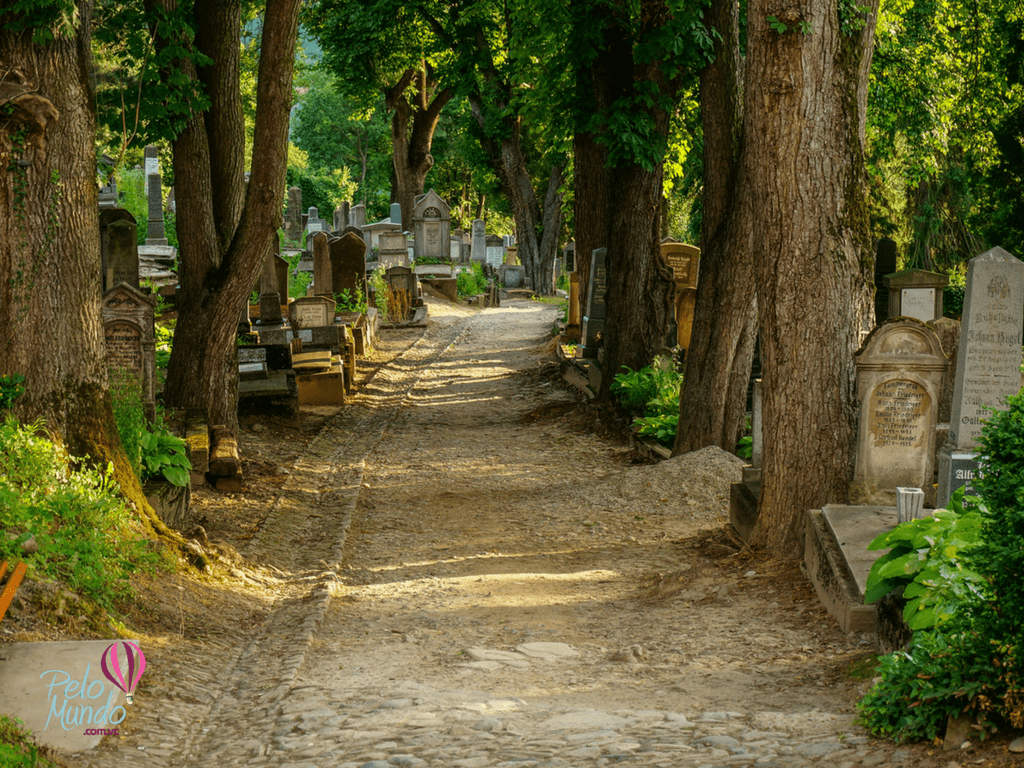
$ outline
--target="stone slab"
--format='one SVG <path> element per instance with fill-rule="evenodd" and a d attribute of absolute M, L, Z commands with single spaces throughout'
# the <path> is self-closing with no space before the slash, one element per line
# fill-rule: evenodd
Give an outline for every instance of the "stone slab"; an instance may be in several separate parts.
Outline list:
<path fill-rule="evenodd" d="M 805 542 L 803 568 L 812 584 L 821 603 L 836 620 L 842 630 L 847 633 L 876 632 L 877 611 L 874 605 L 864 605 L 862 595 L 857 595 L 857 588 L 844 563 L 838 546 L 824 521 L 821 510 L 810 510 L 805 519 Z"/>
<path fill-rule="evenodd" d="M 869 551 L 867 547 L 873 539 L 885 532 L 892 530 L 897 524 L 897 507 L 881 506 L 860 506 L 826 505 L 821 512 L 828 530 L 837 544 L 842 555 L 844 565 L 853 579 L 862 602 L 866 587 L 866 582 L 869 571 L 876 560 L 884 554 L 886 550 Z"/>
<path fill-rule="evenodd" d="M 14 643 L 0 645 L 0 711 L 18 718 L 31 730 L 39 743 L 64 752 L 76 752 L 96 747 L 103 736 L 84 734 L 87 729 L 116 729 L 126 713 L 125 694 L 105 678 L 101 670 L 101 656 L 115 639 L 97 641 Z M 84 724 L 65 727 L 58 716 L 63 706 L 65 722 L 77 713 L 85 718 Z M 104 723 L 95 722 L 104 706 Z M 126 664 L 126 658 L 122 647 L 119 658 L 122 665 Z"/>
<path fill-rule="evenodd" d="M 296 384 L 298 388 L 299 405 L 345 405 L 344 371 L 339 364 L 329 371 L 296 375 Z"/>

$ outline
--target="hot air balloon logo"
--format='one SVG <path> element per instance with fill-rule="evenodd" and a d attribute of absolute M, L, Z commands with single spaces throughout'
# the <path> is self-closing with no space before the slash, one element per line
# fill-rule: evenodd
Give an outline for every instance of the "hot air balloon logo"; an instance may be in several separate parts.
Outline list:
<path fill-rule="evenodd" d="M 122 690 L 126 695 L 126 701 L 129 705 L 133 704 L 133 694 L 146 667 L 146 659 L 138 644 L 131 641 L 118 641 L 107 647 L 101 658 L 101 669 L 106 678 L 116 687 Z M 119 648 L 123 646 L 127 662 L 127 670 L 122 670 L 119 658 Z"/>

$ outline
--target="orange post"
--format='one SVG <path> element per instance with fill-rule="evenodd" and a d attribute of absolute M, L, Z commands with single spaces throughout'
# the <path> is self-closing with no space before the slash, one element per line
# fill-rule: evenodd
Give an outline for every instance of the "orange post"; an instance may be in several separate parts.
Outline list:
<path fill-rule="evenodd" d="M 0 620 L 1 622 L 13 598 L 14 594 L 21 582 L 27 570 L 27 565 L 23 562 L 19 562 L 14 569 L 0 593 Z M 5 560 L 0 563 L 0 580 L 2 580 L 4 575 L 7 571 L 8 565 Z"/>

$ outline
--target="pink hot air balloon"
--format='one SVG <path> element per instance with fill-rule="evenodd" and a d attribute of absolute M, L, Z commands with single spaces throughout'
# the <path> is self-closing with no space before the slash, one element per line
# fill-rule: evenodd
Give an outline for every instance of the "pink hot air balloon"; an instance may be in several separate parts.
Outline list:
<path fill-rule="evenodd" d="M 106 678 L 115 686 L 125 692 L 127 704 L 131 705 L 133 701 L 133 694 L 146 667 L 146 659 L 139 646 L 131 641 L 119 641 L 110 645 L 104 652 L 101 658 L 101 669 Z M 123 644 L 127 661 L 127 668 L 126 673 L 121 668 L 118 657 L 118 648 Z"/>

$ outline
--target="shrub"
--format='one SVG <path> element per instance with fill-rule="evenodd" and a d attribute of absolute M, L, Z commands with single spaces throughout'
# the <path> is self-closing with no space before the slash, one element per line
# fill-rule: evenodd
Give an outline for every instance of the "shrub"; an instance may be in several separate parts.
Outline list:
<path fill-rule="evenodd" d="M 487 280 L 483 273 L 483 269 L 480 262 L 471 262 L 470 267 L 470 271 L 460 271 L 457 275 L 457 292 L 459 296 L 465 297 L 477 295 L 486 291 L 488 286 Z"/>
<path fill-rule="evenodd" d="M 624 365 L 625 372 L 616 375 L 610 389 L 615 393 L 623 407 L 635 414 L 641 414 L 634 421 L 634 426 L 638 428 L 638 434 L 655 438 L 659 443 L 670 447 L 674 442 L 677 429 L 680 391 L 683 378 L 676 368 L 673 359 L 665 357 L 656 357 L 653 363 L 635 372 Z"/>

